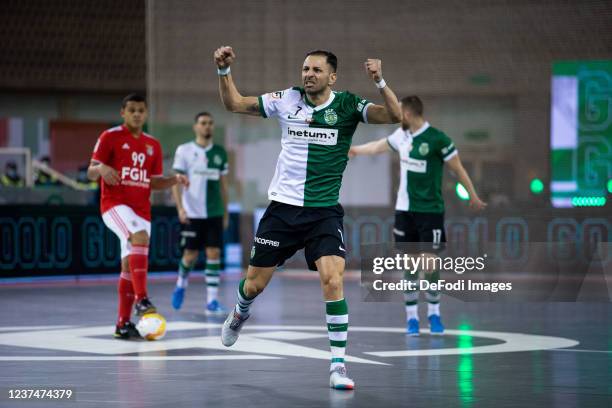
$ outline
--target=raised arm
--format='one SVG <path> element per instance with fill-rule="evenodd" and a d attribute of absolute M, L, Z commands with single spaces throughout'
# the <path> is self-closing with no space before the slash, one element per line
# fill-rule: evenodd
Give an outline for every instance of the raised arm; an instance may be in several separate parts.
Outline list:
<path fill-rule="evenodd" d="M 241 95 L 234 84 L 230 70 L 230 66 L 236 57 L 232 48 L 228 46 L 224 46 L 217 49 L 214 53 L 214 59 L 218 69 L 219 83 L 219 90 L 222 102 L 227 110 L 236 113 L 248 114 L 255 116 L 260 116 L 259 102 L 257 97 L 247 96 L 246 97 Z"/>
<path fill-rule="evenodd" d="M 377 124 L 383 124 L 398 123 L 401 119 L 401 108 L 397 97 L 390 87 L 387 85 L 382 76 L 382 62 L 378 59 L 368 59 L 365 63 L 365 67 L 368 74 L 379 89 L 384 101 L 384 105 L 379 105 L 373 104 L 368 107 L 367 114 L 368 123 Z"/>
<path fill-rule="evenodd" d="M 373 141 L 363 144 L 351 147 L 349 151 L 349 157 L 354 157 L 360 155 L 374 155 L 379 154 L 390 151 L 390 147 L 386 137 L 378 140 Z"/>
<path fill-rule="evenodd" d="M 467 190 L 469 194 L 470 200 L 470 207 L 471 207 L 477 210 L 482 210 L 488 205 L 480 199 L 477 194 L 470 177 L 467 172 L 463 166 L 458 154 L 456 154 L 448 160 L 447 163 L 450 169 L 456 174 L 459 181 Z"/>

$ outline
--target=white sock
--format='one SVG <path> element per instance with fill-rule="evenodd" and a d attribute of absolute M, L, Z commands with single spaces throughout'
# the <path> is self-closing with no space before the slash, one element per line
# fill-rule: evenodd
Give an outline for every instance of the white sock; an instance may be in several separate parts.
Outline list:
<path fill-rule="evenodd" d="M 338 367 L 345 367 L 345 363 L 343 362 L 332 362 L 330 365 L 330 372 L 337 368 Z"/>
<path fill-rule="evenodd" d="M 207 286 L 206 290 L 207 294 L 207 302 L 209 303 L 215 300 L 217 300 L 218 292 L 218 287 Z"/>
<path fill-rule="evenodd" d="M 188 276 L 186 276 L 184 277 L 179 275 L 176 284 L 176 286 L 180 288 L 187 288 L 188 286 Z"/>
<path fill-rule="evenodd" d="M 440 304 L 438 303 L 432 304 L 434 303 L 428 303 L 428 316 L 435 315 L 440 315 Z"/>
<path fill-rule="evenodd" d="M 414 319 L 419 320 L 418 315 L 418 308 L 417 310 L 418 305 L 407 305 L 405 306 L 406 314 L 406 320 Z"/>

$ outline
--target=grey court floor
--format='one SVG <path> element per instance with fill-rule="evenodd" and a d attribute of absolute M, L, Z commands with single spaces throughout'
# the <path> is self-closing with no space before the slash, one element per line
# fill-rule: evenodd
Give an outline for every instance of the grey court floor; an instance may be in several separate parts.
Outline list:
<path fill-rule="evenodd" d="M 203 316 L 203 281 L 191 281 L 183 310 L 175 313 L 170 306 L 171 281 L 150 282 L 151 297 L 170 323 L 165 339 L 155 342 L 114 340 L 111 336 L 115 314 L 116 290 L 112 283 L 0 287 L 0 407 L 80 406 L 85 407 L 329 407 L 612 407 L 612 305 L 604 303 L 536 303 L 522 304 L 464 303 L 448 298 L 441 306 L 448 334 L 436 338 L 424 332 L 418 339 L 404 336 L 404 316 L 402 304 L 361 302 L 358 281 L 348 280 L 345 293 L 349 302 L 350 322 L 348 353 L 353 360 L 348 363 L 349 373 L 356 381 L 356 391 L 337 391 L 328 389 L 328 343 L 324 322 L 324 310 L 318 280 L 292 277 L 289 272 L 274 278 L 271 285 L 254 304 L 253 313 L 235 347 L 228 349 L 219 344 L 220 320 Z M 9 400 L 8 389 L 71 388 L 75 393 L 75 402 Z M 233 304 L 236 280 L 225 282 L 222 294 L 227 305 Z"/>

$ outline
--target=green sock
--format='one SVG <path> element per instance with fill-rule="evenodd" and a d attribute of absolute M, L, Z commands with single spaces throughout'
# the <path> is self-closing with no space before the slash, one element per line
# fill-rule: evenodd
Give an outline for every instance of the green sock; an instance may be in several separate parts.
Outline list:
<path fill-rule="evenodd" d="M 239 283 L 237 294 L 238 302 L 235 308 L 236 313 L 242 316 L 248 316 L 250 307 L 256 297 L 249 297 L 245 295 L 244 288 L 244 284 L 246 279 L 243 278 Z"/>
<path fill-rule="evenodd" d="M 344 366 L 345 349 L 346 349 L 348 329 L 348 308 L 346 300 L 343 298 L 336 301 L 326 301 L 326 320 L 328 328 L 328 335 L 330 342 L 332 357 L 330 370 L 332 370 L 338 366 Z"/>
<path fill-rule="evenodd" d="M 404 296 L 406 316 L 406 320 L 414 319 L 418 320 L 418 300 L 419 296 L 418 283 L 419 272 L 412 274 L 406 271 L 404 276 L 405 280 L 415 283 L 417 289 L 413 290 L 408 290 L 404 291 Z"/>
<path fill-rule="evenodd" d="M 435 314 L 439 315 L 440 290 L 427 290 L 426 293 L 426 299 L 428 303 L 428 316 Z M 426 274 L 428 282 L 432 283 L 437 282 L 440 278 L 440 271 L 435 269 L 432 273 Z"/>

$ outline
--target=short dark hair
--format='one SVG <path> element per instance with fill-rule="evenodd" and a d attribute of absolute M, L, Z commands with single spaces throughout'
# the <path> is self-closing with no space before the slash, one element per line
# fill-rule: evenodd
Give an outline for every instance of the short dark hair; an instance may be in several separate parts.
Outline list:
<path fill-rule="evenodd" d="M 307 52 L 306 57 L 311 56 L 322 56 L 326 57 L 326 61 L 332 68 L 332 72 L 336 72 L 337 70 L 338 64 L 338 60 L 336 56 L 336 55 L 329 51 L 321 50 L 314 50 L 314 51 Z"/>
<path fill-rule="evenodd" d="M 136 93 L 132 93 L 123 98 L 122 103 L 122 108 L 126 107 L 128 102 L 132 101 L 133 102 L 141 102 L 145 103 L 145 107 L 147 104 L 146 99 L 143 95 Z"/>
<path fill-rule="evenodd" d="M 200 117 L 205 116 L 210 117 L 212 120 L 212 115 L 208 112 L 206 111 L 202 111 L 204 112 L 200 112 L 195 115 L 194 122 L 197 123 Z"/>
<path fill-rule="evenodd" d="M 401 104 L 404 109 L 409 109 L 418 116 L 422 116 L 424 112 L 424 107 L 422 102 L 420 98 L 415 95 L 411 95 L 401 99 Z"/>

